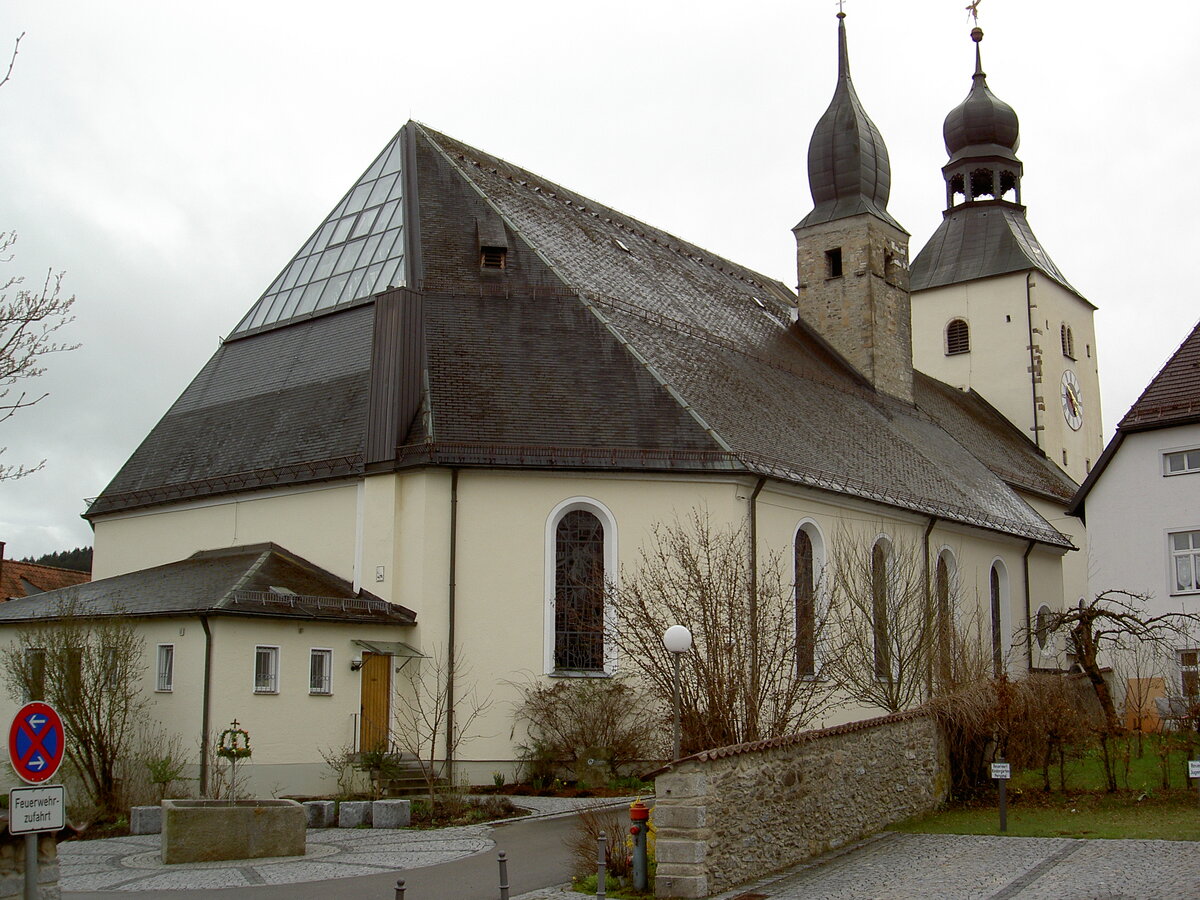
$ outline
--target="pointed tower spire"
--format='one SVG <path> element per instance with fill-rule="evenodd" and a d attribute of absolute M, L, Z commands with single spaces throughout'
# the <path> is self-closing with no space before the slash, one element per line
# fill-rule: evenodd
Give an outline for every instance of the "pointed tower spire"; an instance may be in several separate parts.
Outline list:
<path fill-rule="evenodd" d="M 864 110 L 851 80 L 844 12 L 838 12 L 838 77 L 831 103 L 815 127 L 809 144 L 808 157 L 809 184 L 815 208 L 797 227 L 824 222 L 868 212 L 896 227 L 900 227 L 887 211 L 891 177 L 888 153 L 880 132 Z"/>
<path fill-rule="evenodd" d="M 912 402 L 911 330 L 908 291 L 908 234 L 887 211 L 891 177 L 887 150 L 881 135 L 864 110 L 851 81 L 844 13 L 838 12 L 838 77 L 831 103 L 815 127 L 808 150 L 808 173 L 814 208 L 795 228 L 800 313 L 876 390 Z"/>

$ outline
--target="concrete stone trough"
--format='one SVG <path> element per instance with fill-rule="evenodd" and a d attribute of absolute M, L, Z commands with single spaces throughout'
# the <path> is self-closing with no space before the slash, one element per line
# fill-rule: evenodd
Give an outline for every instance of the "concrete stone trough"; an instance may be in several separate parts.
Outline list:
<path fill-rule="evenodd" d="M 227 801 L 213 800 L 163 800 L 161 853 L 164 864 L 304 855 L 307 818 L 303 806 L 294 800 L 272 799 Z"/>

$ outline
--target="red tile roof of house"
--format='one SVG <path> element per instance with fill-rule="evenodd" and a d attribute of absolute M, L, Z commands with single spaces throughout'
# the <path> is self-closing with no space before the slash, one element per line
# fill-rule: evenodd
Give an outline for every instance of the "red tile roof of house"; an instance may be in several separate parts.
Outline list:
<path fill-rule="evenodd" d="M 53 590 L 90 581 L 90 573 L 24 562 L 8 559 L 4 559 L 0 564 L 0 601 L 27 596 L 40 592 Z M 37 590 L 29 589 L 30 584 Z"/>
<path fill-rule="evenodd" d="M 1124 431 L 1170 426 L 1200 419 L 1200 322 L 1192 331 L 1147 387 L 1122 420 L 1118 428 Z"/>

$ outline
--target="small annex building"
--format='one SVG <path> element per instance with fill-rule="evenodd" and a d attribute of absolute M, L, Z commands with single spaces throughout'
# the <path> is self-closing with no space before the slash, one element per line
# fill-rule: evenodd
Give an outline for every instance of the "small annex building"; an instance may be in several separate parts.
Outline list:
<path fill-rule="evenodd" d="M 753 558 L 805 559 L 785 575 L 800 597 L 819 596 L 834 541 L 853 540 L 867 553 L 899 543 L 924 548 L 930 577 L 981 609 L 1012 672 L 1054 665 L 1029 638 L 1032 610 L 1063 603 L 1063 559 L 1078 546 L 1047 519 L 1063 513 L 1077 485 L 987 400 L 913 369 L 907 234 L 887 211 L 891 171 L 885 144 L 853 91 L 844 21 L 839 21 L 839 73 L 832 104 L 815 129 L 807 161 L 814 208 L 796 228 L 799 291 L 416 122 L 406 123 L 348 190 L 91 506 L 97 582 L 80 590 L 99 605 L 118 595 L 146 628 L 148 646 L 171 645 L 177 690 L 156 693 L 158 717 L 194 745 L 210 742 L 219 724 L 238 718 L 254 736 L 253 786 L 297 794 L 327 785 L 319 749 L 366 743 L 369 661 L 409 647 L 425 661 L 455 659 L 456 697 L 474 686 L 493 700 L 456 762 L 472 781 L 516 767 L 512 713 L 522 682 L 611 676 L 627 666 L 611 643 L 620 619 L 603 599 L 661 524 L 702 508 L 716 525 L 753 523 Z M 330 653 L 331 693 L 314 693 L 310 664 L 318 651 Z M 257 689 L 263 647 L 277 647 L 274 691 Z M 43 614 L 28 601 L 0 612 L 0 628 Z M 405 685 L 396 665 L 382 664 L 393 704 Z M 194 586 L 158 597 L 160 581 Z M 340 612 L 322 607 L 324 596 L 350 604 Z M 581 591 L 571 568 L 596 582 Z M 848 708 L 840 719 L 876 713 Z"/>

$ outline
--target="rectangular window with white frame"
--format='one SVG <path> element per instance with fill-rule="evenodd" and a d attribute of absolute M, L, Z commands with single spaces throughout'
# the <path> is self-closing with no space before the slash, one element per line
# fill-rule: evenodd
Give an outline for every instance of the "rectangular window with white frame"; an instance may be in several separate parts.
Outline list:
<path fill-rule="evenodd" d="M 310 694 L 327 695 L 332 693 L 332 649 L 310 649 Z"/>
<path fill-rule="evenodd" d="M 1200 531 L 1184 531 L 1169 534 L 1169 541 L 1173 578 L 1172 594 L 1200 592 Z"/>
<path fill-rule="evenodd" d="M 173 666 L 174 644 L 159 644 L 157 648 L 156 681 L 156 692 L 173 692 Z"/>
<path fill-rule="evenodd" d="M 1194 473 L 1200 473 L 1200 448 L 1181 451 L 1163 453 L 1163 476 L 1169 476 Z"/>
<path fill-rule="evenodd" d="M 279 646 L 264 646 L 260 645 L 255 648 L 254 693 L 278 693 L 279 651 Z"/>

